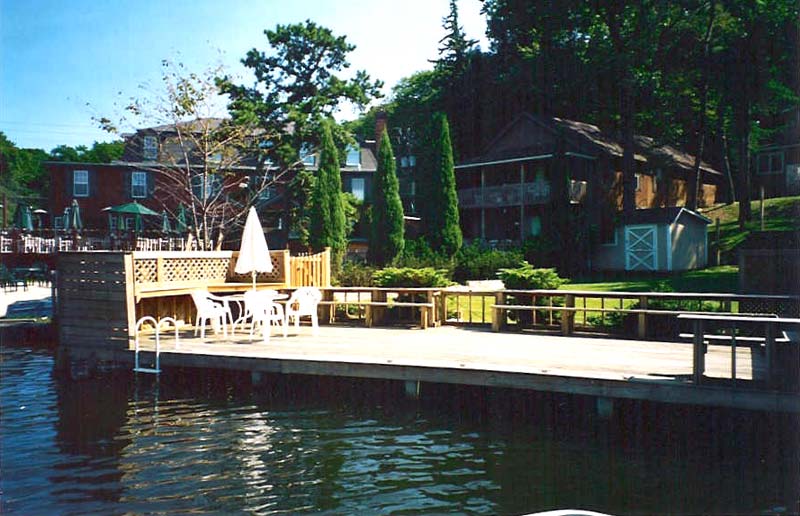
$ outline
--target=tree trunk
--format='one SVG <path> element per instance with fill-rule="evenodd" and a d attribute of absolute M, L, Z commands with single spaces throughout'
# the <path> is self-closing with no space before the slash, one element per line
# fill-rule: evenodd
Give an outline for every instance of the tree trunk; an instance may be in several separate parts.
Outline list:
<path fill-rule="evenodd" d="M 751 193 L 750 160 L 749 140 L 750 138 L 749 124 L 745 119 L 744 126 L 739 128 L 743 132 L 739 135 L 738 152 L 738 158 L 739 164 L 737 172 L 737 188 L 739 199 L 739 215 L 738 220 L 740 229 L 744 229 L 747 221 L 751 220 L 752 216 L 750 203 Z"/>
<path fill-rule="evenodd" d="M 704 39 L 704 45 L 702 63 L 700 70 L 702 77 L 700 105 L 698 110 L 697 129 L 697 145 L 694 164 L 687 185 L 688 190 L 687 195 L 687 207 L 691 210 L 696 210 L 699 204 L 698 199 L 702 181 L 700 169 L 704 150 L 704 144 L 706 128 L 706 113 L 709 83 L 708 77 L 710 45 L 713 33 L 713 29 L 715 17 L 715 6 L 713 1 L 709 6 L 710 11 L 708 24 Z"/>
<path fill-rule="evenodd" d="M 630 84 L 630 79 L 624 79 L 621 94 L 621 110 L 623 133 L 623 150 L 622 167 L 623 189 L 623 214 L 626 219 L 636 211 L 635 168 L 634 124 L 633 115 L 634 113 L 632 88 Z"/>

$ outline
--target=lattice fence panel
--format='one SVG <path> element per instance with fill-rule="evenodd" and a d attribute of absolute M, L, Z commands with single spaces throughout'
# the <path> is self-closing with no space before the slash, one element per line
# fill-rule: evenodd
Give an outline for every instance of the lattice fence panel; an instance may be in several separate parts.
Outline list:
<path fill-rule="evenodd" d="M 257 274 L 256 278 L 257 282 L 274 283 L 283 283 L 285 278 L 284 267 L 284 253 L 280 252 L 269 253 L 273 268 L 272 272 L 267 273 L 263 272 Z M 230 268 L 230 277 L 232 282 L 251 282 L 252 278 L 251 274 L 238 274 L 234 272 L 236 257 L 234 256 L 231 261 Z"/>
<path fill-rule="evenodd" d="M 157 259 L 138 259 L 134 261 L 134 279 L 136 283 L 140 283 L 157 282 Z"/>

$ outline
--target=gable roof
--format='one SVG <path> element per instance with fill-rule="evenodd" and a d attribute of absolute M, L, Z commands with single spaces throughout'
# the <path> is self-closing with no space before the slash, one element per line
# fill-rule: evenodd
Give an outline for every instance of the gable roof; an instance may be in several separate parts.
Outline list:
<path fill-rule="evenodd" d="M 516 161 L 540 157 L 550 157 L 563 146 L 562 151 L 577 153 L 593 158 L 604 155 L 616 158 L 622 157 L 624 152 L 623 145 L 609 134 L 602 131 L 595 125 L 584 122 L 552 117 L 521 113 L 502 129 L 495 138 L 489 142 L 480 156 L 462 162 L 456 168 L 465 168 L 482 164 Z M 635 136 L 635 156 L 636 161 L 670 164 L 689 171 L 694 165 L 694 156 L 667 145 L 657 145 L 652 138 L 645 136 Z M 701 170 L 708 173 L 721 174 L 707 164 L 701 162 Z"/>

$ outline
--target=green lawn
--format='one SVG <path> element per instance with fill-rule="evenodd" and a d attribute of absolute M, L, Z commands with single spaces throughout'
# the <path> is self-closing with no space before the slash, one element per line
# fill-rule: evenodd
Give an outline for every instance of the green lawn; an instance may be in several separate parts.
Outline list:
<path fill-rule="evenodd" d="M 691 271 L 665 276 L 639 275 L 628 273 L 620 273 L 613 276 L 580 278 L 563 285 L 559 290 L 570 291 L 644 292 L 661 291 L 730 293 L 736 293 L 738 278 L 738 268 L 734 266 L 720 266 L 701 270 Z M 494 296 L 472 296 L 471 306 L 469 296 L 448 295 L 448 311 L 452 316 L 457 310 L 462 321 L 468 322 L 471 314 L 473 322 L 492 322 L 492 312 L 489 307 L 494 303 Z M 618 301 L 607 300 L 604 305 L 600 299 L 586 299 L 586 309 L 617 306 Z M 623 301 L 623 306 L 629 308 L 638 301 L 632 298 Z M 578 312 L 576 316 L 577 322 L 582 323 L 584 318 L 583 312 Z M 579 307 L 585 306 L 582 298 L 577 301 Z"/>
<path fill-rule="evenodd" d="M 732 293 L 736 292 L 738 281 L 738 266 L 724 265 L 700 270 L 696 270 L 673 274 L 666 276 L 642 275 L 631 273 L 621 273 L 603 278 L 593 277 L 576 279 L 562 286 L 560 290 L 582 290 L 620 292 L 629 291 L 635 292 L 654 291 L 699 292 Z"/>

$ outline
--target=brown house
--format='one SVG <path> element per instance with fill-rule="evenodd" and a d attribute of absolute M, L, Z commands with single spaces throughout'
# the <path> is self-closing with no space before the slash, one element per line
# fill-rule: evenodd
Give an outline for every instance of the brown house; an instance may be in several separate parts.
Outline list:
<path fill-rule="evenodd" d="M 530 238 L 543 237 L 559 240 L 566 214 L 581 222 L 581 229 L 592 246 L 611 241 L 619 224 L 622 201 L 622 144 L 592 124 L 523 113 L 507 125 L 479 156 L 456 165 L 456 175 L 462 230 L 466 239 L 482 239 L 490 242 L 523 241 Z M 635 157 L 636 208 L 642 210 L 685 206 L 687 195 L 687 182 L 695 157 L 669 146 L 658 146 L 649 137 L 637 136 Z M 713 204 L 723 180 L 722 174 L 703 162 L 701 166 L 702 191 L 699 200 L 700 206 Z"/>

